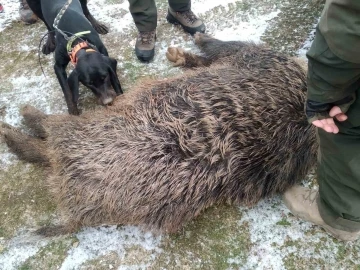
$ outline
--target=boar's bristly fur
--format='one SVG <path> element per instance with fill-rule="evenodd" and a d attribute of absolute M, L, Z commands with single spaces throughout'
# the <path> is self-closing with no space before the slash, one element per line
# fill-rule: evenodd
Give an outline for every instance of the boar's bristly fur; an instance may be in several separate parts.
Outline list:
<path fill-rule="evenodd" d="M 31 136 L 4 124 L 1 129 L 3 138 L 10 148 L 24 160 L 44 164 L 50 169 L 48 184 L 63 215 L 65 227 L 70 231 L 81 226 L 93 226 L 103 224 L 136 224 L 169 232 L 176 231 L 208 207 L 216 203 L 253 205 L 261 199 L 284 191 L 301 180 L 315 163 L 317 148 L 314 129 L 308 124 L 303 110 L 306 94 L 306 78 L 304 69 L 293 59 L 277 53 L 261 45 L 239 41 L 225 42 L 198 33 L 195 40 L 203 53 L 199 56 L 185 52 L 179 48 L 169 48 L 167 55 L 169 60 L 188 69 L 178 77 L 165 80 L 143 83 L 119 97 L 111 109 L 88 112 L 79 117 L 67 115 L 46 115 L 27 105 L 22 112 Z"/>

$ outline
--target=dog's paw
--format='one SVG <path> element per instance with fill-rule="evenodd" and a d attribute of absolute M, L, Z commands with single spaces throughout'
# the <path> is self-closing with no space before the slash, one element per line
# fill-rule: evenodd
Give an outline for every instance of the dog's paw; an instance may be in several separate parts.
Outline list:
<path fill-rule="evenodd" d="M 94 29 L 100 34 L 104 35 L 108 33 L 109 32 L 109 28 L 104 24 L 100 23 L 97 22 L 94 26 Z"/>
<path fill-rule="evenodd" d="M 214 39 L 214 38 L 207 34 L 202 33 L 198 32 L 197 32 L 194 34 L 195 44 L 200 45 L 207 41 Z"/>
<path fill-rule="evenodd" d="M 71 115 L 75 115 L 76 116 L 80 115 L 80 112 L 77 107 L 73 108 L 68 108 L 68 113 Z"/>
<path fill-rule="evenodd" d="M 184 66 L 185 64 L 185 59 L 184 50 L 180 48 L 173 47 L 169 47 L 167 53 L 166 51 L 166 56 L 169 61 L 175 63 L 172 65 L 176 67 L 179 66 Z"/>
<path fill-rule="evenodd" d="M 51 42 L 47 42 L 47 43 L 43 45 L 42 49 L 42 53 L 46 55 L 50 54 L 50 53 L 54 52 L 56 46 L 55 44 Z"/>

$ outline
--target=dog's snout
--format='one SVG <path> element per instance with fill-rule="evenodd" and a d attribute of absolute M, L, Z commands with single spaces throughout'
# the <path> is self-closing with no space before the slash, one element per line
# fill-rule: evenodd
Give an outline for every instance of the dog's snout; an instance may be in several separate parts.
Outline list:
<path fill-rule="evenodd" d="M 110 90 L 109 90 L 105 92 L 101 92 L 99 100 L 102 105 L 108 105 L 112 103 L 116 97 L 116 93 L 114 91 Z"/>
<path fill-rule="evenodd" d="M 107 105 L 113 102 L 114 99 L 112 97 L 108 97 L 104 99 L 102 99 L 102 101 L 103 105 Z"/>

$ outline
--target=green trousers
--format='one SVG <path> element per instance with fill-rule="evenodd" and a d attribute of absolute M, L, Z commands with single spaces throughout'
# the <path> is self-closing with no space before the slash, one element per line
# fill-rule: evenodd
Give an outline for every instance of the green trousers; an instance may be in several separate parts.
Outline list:
<path fill-rule="evenodd" d="M 129 8 L 137 28 L 139 32 L 150 31 L 155 30 L 157 26 L 157 10 L 156 5 L 154 0 L 129 0 L 130 6 Z M 191 9 L 191 0 L 168 0 L 169 5 L 172 10 L 181 12 L 186 11 Z"/>
<path fill-rule="evenodd" d="M 328 133 L 318 128 L 319 151 L 318 160 L 317 178 L 319 185 L 319 193 L 318 202 L 320 214 L 326 223 L 331 226 L 338 229 L 352 232 L 360 230 L 360 64 L 348 62 L 333 54 L 327 45 L 326 41 L 318 29 L 312 45 L 307 54 L 308 60 L 308 98 L 320 102 L 329 103 L 333 103 L 343 98 L 348 95 L 356 95 L 355 101 L 351 104 L 346 113 L 348 119 L 343 122 L 335 122 L 340 130 L 338 134 Z"/>

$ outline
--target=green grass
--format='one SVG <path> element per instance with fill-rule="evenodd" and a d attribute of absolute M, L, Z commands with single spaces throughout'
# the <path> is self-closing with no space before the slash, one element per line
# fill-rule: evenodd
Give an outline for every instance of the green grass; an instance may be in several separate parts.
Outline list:
<path fill-rule="evenodd" d="M 8 238 L 14 235 L 19 228 L 25 225 L 37 226 L 49 222 L 51 215 L 55 210 L 55 206 L 52 202 L 44 183 L 45 176 L 43 170 L 35 166 L 29 165 L 25 165 L 24 163 L 18 162 L 11 166 L 0 174 L 1 191 L 0 194 L 0 203 L 1 207 L 0 216 L 1 223 L 0 232 L 1 237 Z"/>

